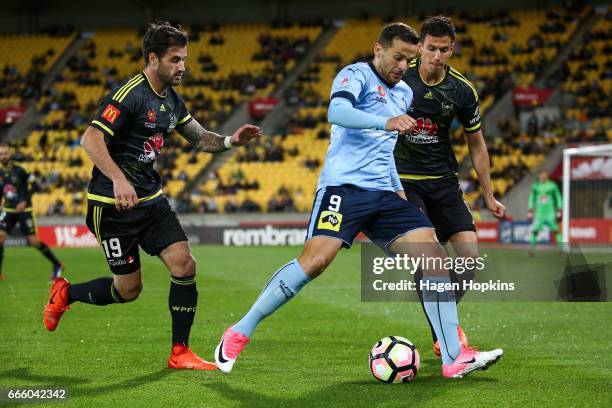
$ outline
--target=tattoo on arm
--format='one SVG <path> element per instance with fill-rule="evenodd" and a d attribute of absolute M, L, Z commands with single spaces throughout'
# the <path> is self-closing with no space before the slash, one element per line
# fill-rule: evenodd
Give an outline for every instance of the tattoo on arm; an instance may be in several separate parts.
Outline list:
<path fill-rule="evenodd" d="M 222 152 L 227 150 L 224 144 L 224 137 L 218 134 L 205 129 L 194 119 L 187 124 L 179 130 L 178 130 L 182 137 L 183 137 L 193 145 L 198 150 L 214 153 L 217 152 Z"/>

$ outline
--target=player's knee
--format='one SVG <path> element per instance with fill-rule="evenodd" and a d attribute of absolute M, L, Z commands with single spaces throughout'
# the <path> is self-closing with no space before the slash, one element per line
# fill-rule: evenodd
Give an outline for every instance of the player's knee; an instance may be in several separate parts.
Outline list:
<path fill-rule="evenodd" d="M 131 302 L 137 299 L 142 291 L 143 287 L 142 282 L 139 282 L 124 288 L 118 289 L 120 296 L 127 302 Z"/>
<path fill-rule="evenodd" d="M 300 264 L 303 268 L 305 273 L 312 278 L 316 277 L 322 273 L 327 267 L 330 263 L 331 259 L 323 254 L 315 254 L 299 259 Z"/>
<path fill-rule="evenodd" d="M 172 275 L 179 277 L 186 277 L 195 275 L 196 271 L 196 262 L 194 258 L 190 252 L 180 260 L 172 271 Z"/>

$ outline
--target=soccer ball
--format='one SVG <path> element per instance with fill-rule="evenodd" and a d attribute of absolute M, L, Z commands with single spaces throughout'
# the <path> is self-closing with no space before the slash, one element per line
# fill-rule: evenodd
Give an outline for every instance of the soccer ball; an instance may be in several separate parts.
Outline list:
<path fill-rule="evenodd" d="M 418 371 L 420 363 L 419 355 L 415 346 L 408 340 L 399 336 L 390 336 L 382 339 L 374 345 L 369 356 L 369 361 L 370 369 L 375 378 L 382 382 L 390 384 L 396 382 L 400 382 L 405 383 L 413 381 Z"/>

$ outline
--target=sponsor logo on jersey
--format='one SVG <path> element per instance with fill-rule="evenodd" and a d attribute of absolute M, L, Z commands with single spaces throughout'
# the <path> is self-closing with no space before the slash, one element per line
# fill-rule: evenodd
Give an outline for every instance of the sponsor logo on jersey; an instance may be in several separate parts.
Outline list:
<path fill-rule="evenodd" d="M 134 261 L 134 257 L 132 256 L 128 256 L 127 261 L 128 264 L 132 264 Z"/>
<path fill-rule="evenodd" d="M 433 95 L 431 91 L 428 91 L 424 96 L 425 99 L 434 99 Z"/>
<path fill-rule="evenodd" d="M 4 196 L 5 196 L 7 200 L 11 200 L 17 197 L 17 189 L 14 185 L 10 184 L 6 184 L 3 189 Z"/>
<path fill-rule="evenodd" d="M 156 112 L 152 109 L 150 109 L 147 113 L 147 121 L 150 123 L 154 123 L 156 120 Z"/>
<path fill-rule="evenodd" d="M 138 160 L 142 162 L 149 162 L 155 160 L 159 155 L 164 144 L 163 136 L 162 133 L 157 133 L 152 136 L 143 144 L 144 154 L 140 154 Z"/>
<path fill-rule="evenodd" d="M 174 113 L 170 113 L 170 119 L 169 126 L 167 132 L 169 133 L 173 131 L 177 123 L 177 119 Z"/>
<path fill-rule="evenodd" d="M 318 229 L 329 230 L 339 232 L 342 221 L 342 214 L 332 211 L 323 211 L 320 216 L 317 227 Z"/>
<path fill-rule="evenodd" d="M 343 78 L 340 85 L 343 87 L 348 87 L 350 84 L 350 79 L 348 77 L 344 77 L 346 78 Z"/>
<path fill-rule="evenodd" d="M 120 116 L 121 112 L 119 109 L 114 106 L 110 104 L 108 104 L 105 109 L 104 109 L 102 114 L 101 117 L 105 119 L 112 124 L 114 124 L 115 120 Z"/>
<path fill-rule="evenodd" d="M 474 112 L 474 117 L 468 122 L 472 125 L 480 121 L 481 117 L 480 116 L 479 110 L 479 106 L 477 106 Z"/>
<path fill-rule="evenodd" d="M 380 96 L 384 97 L 386 96 L 386 92 L 384 88 L 379 84 L 377 88 L 377 91 Z"/>
<path fill-rule="evenodd" d="M 165 112 L 166 110 L 165 105 L 162 103 L 160 107 L 160 112 Z"/>
<path fill-rule="evenodd" d="M 416 120 L 416 124 L 413 128 L 410 133 L 413 135 L 425 135 L 432 136 L 436 134 L 438 129 L 438 125 L 430 119 L 421 117 Z"/>
<path fill-rule="evenodd" d="M 402 109 L 404 112 L 408 111 L 409 108 L 404 97 L 402 95 L 401 100 L 401 105 Z"/>
<path fill-rule="evenodd" d="M 109 258 L 108 263 L 111 266 L 119 266 L 124 265 L 127 263 L 125 259 L 120 259 L 116 260 L 110 259 Z"/>
<path fill-rule="evenodd" d="M 416 124 L 411 131 L 410 134 L 405 137 L 405 141 L 410 143 L 421 144 L 425 144 L 438 143 L 439 139 L 437 135 L 438 125 L 430 119 L 421 117 L 416 120 Z"/>

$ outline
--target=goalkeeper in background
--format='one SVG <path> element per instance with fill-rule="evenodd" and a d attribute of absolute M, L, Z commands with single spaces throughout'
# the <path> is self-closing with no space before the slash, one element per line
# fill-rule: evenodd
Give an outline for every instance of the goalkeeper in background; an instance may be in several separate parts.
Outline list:
<path fill-rule="evenodd" d="M 534 256 L 536 244 L 537 236 L 544 226 L 548 226 L 549 230 L 556 233 L 556 241 L 559 246 L 561 243 L 561 235 L 559 229 L 558 222 L 561 218 L 562 200 L 557 184 L 549 179 L 549 174 L 545 171 L 541 171 L 539 175 L 539 180 L 533 184 L 529 198 L 528 213 L 528 218 L 532 223 L 530 242 L 530 249 L 529 256 Z"/>

